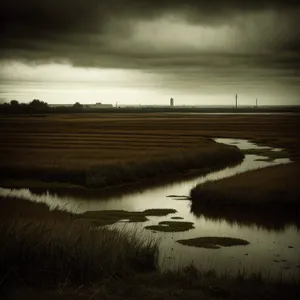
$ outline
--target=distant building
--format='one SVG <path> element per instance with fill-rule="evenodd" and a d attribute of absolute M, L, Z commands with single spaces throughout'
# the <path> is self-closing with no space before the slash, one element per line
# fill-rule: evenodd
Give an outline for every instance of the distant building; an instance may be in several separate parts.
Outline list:
<path fill-rule="evenodd" d="M 91 106 L 94 108 L 111 108 L 114 106 L 111 104 L 107 104 L 99 103 L 99 102 Z"/>
<path fill-rule="evenodd" d="M 75 104 L 53 104 L 49 103 L 48 106 L 52 108 L 63 107 L 71 107 Z"/>
<path fill-rule="evenodd" d="M 108 108 L 113 108 L 113 105 L 111 104 L 96 103 L 94 104 L 82 104 L 82 107 L 85 109 L 91 109 Z M 49 107 L 54 107 L 52 108 L 59 107 L 73 107 L 74 104 L 49 104 Z"/>
<path fill-rule="evenodd" d="M 170 106 L 173 107 L 174 105 L 174 99 L 172 97 L 170 100 Z"/>
<path fill-rule="evenodd" d="M 113 108 L 113 105 L 111 104 L 105 104 L 98 102 L 99 103 L 85 105 L 86 108 L 92 109 L 107 108 Z"/>

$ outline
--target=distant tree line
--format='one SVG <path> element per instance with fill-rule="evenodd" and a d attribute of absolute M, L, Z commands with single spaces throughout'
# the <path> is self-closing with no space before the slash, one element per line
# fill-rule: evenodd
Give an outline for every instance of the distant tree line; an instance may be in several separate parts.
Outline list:
<path fill-rule="evenodd" d="M 33 99 L 31 102 L 27 103 L 20 103 L 16 100 L 12 100 L 8 103 L 0 104 L 0 113 L 15 113 L 20 114 L 35 113 L 41 113 L 62 112 L 78 112 L 82 111 L 83 107 L 79 102 L 76 102 L 73 106 L 69 107 L 60 106 L 56 107 L 51 107 L 45 102 L 38 99 Z"/>
<path fill-rule="evenodd" d="M 235 113 L 237 112 L 242 113 L 253 112 L 255 108 L 243 107 L 236 108 L 232 107 L 217 108 L 211 107 L 207 108 L 203 107 L 136 107 L 118 107 L 118 109 L 113 107 L 109 108 L 90 108 L 83 105 L 78 102 L 71 106 L 61 106 L 51 107 L 45 102 L 38 99 L 35 99 L 29 103 L 20 103 L 16 100 L 12 100 L 8 103 L 0 104 L 0 113 L 15 114 L 44 114 L 67 113 L 96 113 L 94 112 L 101 113 L 109 112 L 118 113 L 143 113 L 174 112 L 193 112 L 206 113 Z M 260 112 L 289 112 L 300 113 L 300 106 L 261 106 L 255 109 L 255 113 Z"/>

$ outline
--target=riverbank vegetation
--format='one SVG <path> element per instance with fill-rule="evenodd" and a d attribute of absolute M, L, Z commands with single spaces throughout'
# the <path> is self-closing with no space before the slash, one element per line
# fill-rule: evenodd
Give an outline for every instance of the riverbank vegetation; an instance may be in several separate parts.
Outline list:
<path fill-rule="evenodd" d="M 169 176 L 192 170 L 200 170 L 207 172 L 240 162 L 243 158 L 243 154 L 235 147 L 218 144 L 209 139 L 200 137 L 198 128 L 195 123 L 190 124 L 189 120 L 171 119 L 167 116 L 129 114 L 120 115 L 112 114 L 81 114 L 77 115 L 46 115 L 42 118 L 33 118 L 26 115 L 5 116 L 0 122 L 0 135 L 2 142 L 0 149 L 0 164 L 2 171 L 0 178 L 1 186 L 14 187 L 29 187 L 61 188 L 81 186 L 89 188 L 100 188 L 125 184 L 153 178 Z"/>
<path fill-rule="evenodd" d="M 130 113 L 118 113 L 82 114 L 66 114 L 44 115 L 40 118 L 29 115 L 2 115 L 0 122 L 0 135 L 2 142 L 0 149 L 0 166 L 3 171 L 0 175 L 1 186 L 12 187 L 38 187 L 47 189 L 84 187 L 93 188 L 122 185 L 147 179 L 159 178 L 201 169 L 199 174 L 208 172 L 240 161 L 243 157 L 236 148 L 214 143 L 211 138 L 222 137 L 243 138 L 252 140 L 262 145 L 284 148 L 286 152 L 268 152 L 268 156 L 275 158 L 285 155 L 294 160 L 300 160 L 300 120 L 297 114 L 283 115 L 212 115 L 153 113 L 138 114 Z"/>
<path fill-rule="evenodd" d="M 0 135 L 2 142 L 0 149 L 0 165 L 3 172 L 0 175 L 1 186 L 12 187 L 55 189 L 62 189 L 83 187 L 92 188 L 100 188 L 125 184 L 180 174 L 192 170 L 202 174 L 241 161 L 242 156 L 236 148 L 214 143 L 210 138 L 223 137 L 242 138 L 249 139 L 262 145 L 284 148 L 286 152 L 271 152 L 266 150 L 269 157 L 276 158 L 285 155 L 296 161 L 300 159 L 300 120 L 297 114 L 283 115 L 212 115 L 153 113 L 140 114 L 136 113 L 118 113 L 82 114 L 64 114 L 44 115 L 38 118 L 30 115 L 2 115 L 0 122 Z"/>
<path fill-rule="evenodd" d="M 203 214 L 207 217 L 216 218 L 225 218 L 225 220 L 256 224 L 271 228 L 282 227 L 287 224 L 294 223 L 300 226 L 298 213 L 300 206 L 300 188 L 299 184 L 300 172 L 300 167 L 299 162 L 260 169 L 248 172 L 231 177 L 212 182 L 208 182 L 197 186 L 190 193 L 192 203 L 191 210 L 197 215 Z"/>
<path fill-rule="evenodd" d="M 103 227 L 94 226 L 94 222 L 77 222 L 75 215 L 58 210 L 50 211 L 46 205 L 41 203 L 32 203 L 28 201 L 11 198 L 1 198 L 0 247 L 0 289 L 4 292 L 26 287 L 35 288 L 59 288 L 63 285 L 78 286 L 110 278 L 124 278 L 140 272 L 157 271 L 158 245 L 155 240 L 145 240 L 135 234 L 124 231 L 109 230 Z"/>
<path fill-rule="evenodd" d="M 76 299 L 103 299 L 117 300 L 126 299 L 200 299 L 217 299 L 221 297 L 233 299 L 260 299 L 268 297 L 272 299 L 280 299 L 288 294 L 290 299 L 297 299 L 299 291 L 299 278 L 292 278 L 287 282 L 281 277 L 274 279 L 266 277 L 261 274 L 249 274 L 242 271 L 234 277 L 228 273 L 219 276 L 213 271 L 203 272 L 191 266 L 175 271 L 162 271 L 158 269 L 158 241 L 144 240 L 135 234 L 95 227 L 88 223 L 77 223 L 74 219 L 72 214 L 55 210 L 50 212 L 45 204 L 10 198 L 1 198 L 1 204 L 0 241 L 1 245 L 0 276 L 0 293 L 1 299 Z M 21 200 L 24 206 L 15 205 Z"/>
<path fill-rule="evenodd" d="M 29 114 L 38 117 L 42 117 L 46 114 L 59 114 L 63 113 L 74 114 L 99 113 L 107 114 L 108 113 L 136 113 L 140 114 L 149 113 L 164 113 L 168 112 L 175 113 L 220 113 L 300 113 L 300 107 L 296 105 L 294 106 L 258 106 L 260 107 L 242 106 L 237 107 L 235 106 L 212 107 L 190 106 L 138 106 L 111 106 L 102 105 L 102 107 L 95 107 L 95 105 L 84 105 L 77 102 L 72 105 L 58 105 L 52 106 L 45 102 L 38 99 L 34 99 L 28 103 L 21 103 L 16 100 L 11 100 L 10 102 L 0 103 L 0 113 L 11 114 Z"/>

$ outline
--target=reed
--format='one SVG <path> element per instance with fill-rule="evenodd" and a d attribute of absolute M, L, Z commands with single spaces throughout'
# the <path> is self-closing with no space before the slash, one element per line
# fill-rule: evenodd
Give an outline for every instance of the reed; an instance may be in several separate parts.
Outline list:
<path fill-rule="evenodd" d="M 24 284 L 35 287 L 57 287 L 66 282 L 73 285 L 86 284 L 90 282 L 96 282 L 106 278 L 120 278 L 132 275 L 139 272 L 152 271 L 156 270 L 158 253 L 158 247 L 156 241 L 143 240 L 135 234 L 129 234 L 124 231 L 114 231 L 102 228 L 96 228 L 88 224 L 69 222 L 26 220 L 22 219 L 13 221 L 0 223 L 0 248 L 1 266 L 0 270 L 1 286 L 10 287 Z"/>

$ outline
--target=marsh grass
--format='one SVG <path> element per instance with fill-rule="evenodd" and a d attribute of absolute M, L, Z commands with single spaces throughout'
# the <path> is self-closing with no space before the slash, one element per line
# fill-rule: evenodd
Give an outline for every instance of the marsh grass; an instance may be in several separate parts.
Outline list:
<path fill-rule="evenodd" d="M 140 158 L 139 160 L 118 161 L 109 163 L 104 161 L 101 165 L 98 161 L 92 166 L 84 168 L 86 169 L 70 168 L 61 166 L 47 167 L 31 165 L 32 166 L 17 166 L 19 167 L 3 166 L 2 178 L 5 173 L 5 179 L 10 178 L 22 180 L 22 178 L 35 179 L 49 183 L 54 186 L 61 186 L 61 183 L 68 183 L 72 185 L 84 186 L 88 188 L 101 188 L 109 186 L 114 186 L 139 181 L 142 179 L 149 179 L 164 176 L 169 176 L 186 171 L 190 169 L 201 169 L 211 167 L 211 169 L 216 169 L 224 167 L 228 165 L 240 162 L 244 156 L 236 147 L 219 145 L 219 147 L 209 147 L 197 149 L 173 152 L 168 155 L 164 155 Z"/>
<path fill-rule="evenodd" d="M 209 182 L 196 186 L 191 192 L 191 197 L 193 201 L 198 201 L 199 204 L 215 205 L 227 207 L 243 207 L 248 208 L 254 206 L 260 208 L 268 207 L 284 209 L 288 210 L 292 207 L 300 207 L 300 189 L 299 182 L 300 172 L 299 163 L 292 163 L 290 164 L 282 165 L 259 169 L 230 177 L 213 182 Z M 245 193 L 245 190 L 251 191 L 251 193 Z"/>
<path fill-rule="evenodd" d="M 137 272 L 152 271 L 157 269 L 158 245 L 152 241 L 139 239 L 140 237 L 122 232 L 96 228 L 94 226 L 65 222 L 17 221 L 13 222 L 0 224 L 1 248 L 1 287 L 25 284 L 31 286 L 38 286 L 55 287 L 66 282 L 73 284 L 85 284 L 98 281 L 105 278 L 113 277 L 117 278 L 129 276 Z"/>
<path fill-rule="evenodd" d="M 48 188 L 68 184 L 72 186 L 83 186 L 89 188 L 101 188 L 135 182 L 145 179 L 168 176 L 192 170 L 203 169 L 215 169 L 239 162 L 244 158 L 237 148 L 218 144 L 211 140 L 200 136 L 199 131 L 198 121 L 188 118 L 172 118 L 164 114 L 149 114 L 142 117 L 138 114 L 86 114 L 79 115 L 50 115 L 45 118 L 30 118 L 26 116 L 7 116 L 0 120 L 0 135 L 2 142 L 0 149 L 1 167 L 0 181 L 10 186 L 27 187 L 28 183 L 31 187 L 43 185 Z"/>
<path fill-rule="evenodd" d="M 81 286 L 76 289 L 69 289 L 66 287 L 56 290 L 43 290 L 29 291 L 24 288 L 21 293 L 14 293 L 10 299 L 18 300 L 31 299 L 71 299 L 105 299 L 114 300 L 135 299 L 164 300 L 168 299 L 173 300 L 181 300 L 201 299 L 205 300 L 220 299 L 246 299 L 250 300 L 265 299 L 298 299 L 299 293 L 299 279 L 296 278 L 287 282 L 281 278 L 274 280 L 261 273 L 253 274 L 241 271 L 238 276 L 233 276 L 228 272 L 218 276 L 214 270 L 206 271 L 197 270 L 192 265 L 180 270 L 174 271 L 148 273 L 129 278 L 102 281 L 91 287 L 88 291 Z"/>
<path fill-rule="evenodd" d="M 269 167 L 248 172 L 213 182 L 209 182 L 199 185 L 192 189 L 190 194 L 192 201 L 191 209 L 193 213 L 200 216 L 202 214 L 210 218 L 215 219 L 222 218 L 232 222 L 250 223 L 272 229 L 281 229 L 288 224 L 293 224 L 300 225 L 299 220 L 298 213 L 300 206 L 300 188 L 299 183 L 300 173 L 299 162 L 289 164 Z"/>
<path fill-rule="evenodd" d="M 138 232 L 130 232 L 126 230 L 113 230 L 101 227 L 95 226 L 90 222 L 76 222 L 74 214 L 56 210 L 51 211 L 44 203 L 34 203 L 24 200 L 6 197 L 8 198 L 0 198 L 0 286 L 0 290 L 27 286 L 38 288 L 55 288 L 65 284 L 69 286 L 90 285 L 107 278 L 122 278 L 140 273 L 156 270 L 158 257 L 158 241 L 143 238 Z"/>
<path fill-rule="evenodd" d="M 238 151 L 216 144 L 208 138 L 222 137 L 243 138 L 251 140 L 262 145 L 284 148 L 291 160 L 300 160 L 300 118 L 296 115 L 196 115 L 155 113 L 142 115 L 131 113 L 117 114 L 113 113 L 89 114 L 82 114 L 66 114 L 48 115 L 43 118 L 31 118 L 23 115 L 13 116 L 4 116 L 0 120 L 0 135 L 2 143 L 0 149 L 1 184 L 10 187 L 28 187 L 43 186 L 47 188 L 84 186 L 90 188 L 100 188 L 138 182 L 142 179 L 165 177 L 175 173 L 180 173 L 197 169 L 208 169 L 213 170 L 241 161 L 241 155 L 233 152 Z M 273 158 L 278 157 L 284 153 L 266 153 Z"/>
<path fill-rule="evenodd" d="M 72 214 L 58 211 L 50 211 L 45 204 L 10 198 L 3 198 L 0 203 L 1 207 L 0 238 L 0 295 L 1 299 L 27 300 L 32 299 L 43 299 L 47 300 L 66 299 L 84 300 L 91 299 L 108 299 L 112 300 L 137 299 L 163 300 L 168 299 L 197 299 L 212 300 L 224 295 L 233 299 L 259 299 L 263 298 L 280 299 L 288 295 L 290 299 L 298 299 L 299 289 L 299 280 L 297 276 L 286 281 L 283 276 L 277 278 L 269 277 L 261 273 L 252 274 L 242 269 L 237 276 L 229 271 L 218 275 L 213 269 L 208 271 L 198 270 L 192 265 L 172 271 L 166 271 L 158 270 L 158 247 L 157 241 L 144 239 L 136 232 L 110 230 L 93 226 L 89 223 L 83 224 L 74 223 Z"/>

